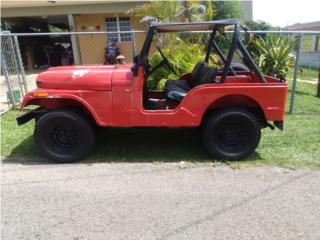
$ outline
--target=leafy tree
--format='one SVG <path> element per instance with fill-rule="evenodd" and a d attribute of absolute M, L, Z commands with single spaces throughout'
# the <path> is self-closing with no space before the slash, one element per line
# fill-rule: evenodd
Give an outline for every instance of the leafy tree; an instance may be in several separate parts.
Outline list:
<path fill-rule="evenodd" d="M 206 6 L 200 3 L 200 1 L 191 0 L 177 1 L 166 1 L 156 0 L 136 7 L 130 10 L 129 9 L 129 13 L 142 17 L 141 22 L 143 23 L 153 21 L 169 22 L 172 21 L 184 21 L 188 22 L 204 20 L 200 17 L 206 13 Z"/>
<path fill-rule="evenodd" d="M 251 30 L 264 31 L 272 30 L 272 26 L 268 23 L 263 21 L 257 20 L 259 21 L 247 20 L 249 21 L 245 21 L 245 25 Z"/>
<path fill-rule="evenodd" d="M 207 12 L 207 9 L 205 5 L 204 4 L 200 4 L 199 1 L 193 0 L 182 0 L 184 1 L 180 1 L 180 5 L 178 5 L 178 9 L 176 14 L 177 20 L 185 22 L 196 22 L 205 20 L 205 16 Z"/>
<path fill-rule="evenodd" d="M 142 17 L 139 23 L 149 23 L 153 21 L 168 22 L 173 21 L 188 22 L 201 21 L 206 20 L 207 9 L 205 5 L 196 0 L 172 1 L 167 1 L 155 0 L 136 7 L 128 11 L 131 14 Z M 159 37 L 160 46 L 171 45 L 171 49 L 173 49 L 176 43 L 176 36 L 173 34 L 165 34 Z M 195 39 L 192 37 L 184 36 L 181 33 L 180 37 L 187 41 L 192 41 Z M 213 13 L 210 5 L 209 12 L 209 16 Z"/>
<path fill-rule="evenodd" d="M 155 1 L 149 2 L 129 10 L 128 12 L 137 16 L 143 17 L 140 22 L 155 21 L 160 21 L 164 22 L 173 21 L 177 18 L 175 16 L 176 14 L 178 3 L 177 1 L 163 1 L 157 0 Z"/>
<path fill-rule="evenodd" d="M 212 4 L 213 6 L 214 11 L 213 16 L 214 14 L 214 19 L 218 20 L 221 19 L 225 19 L 242 18 L 242 13 L 241 13 L 239 1 L 208 1 L 208 4 Z"/>

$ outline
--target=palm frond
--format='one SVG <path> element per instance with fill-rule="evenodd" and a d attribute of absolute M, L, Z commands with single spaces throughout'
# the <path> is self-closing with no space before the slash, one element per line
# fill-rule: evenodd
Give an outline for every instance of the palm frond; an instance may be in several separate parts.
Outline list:
<path fill-rule="evenodd" d="M 268 35 L 265 39 L 261 38 L 256 38 L 253 43 L 254 50 L 252 53 L 253 57 L 264 74 L 277 77 L 284 78 L 289 69 L 293 67 L 295 62 L 295 56 L 291 54 L 291 53 L 296 45 L 296 40 L 290 40 L 289 38 L 281 36 L 272 36 Z"/>
<path fill-rule="evenodd" d="M 152 22 L 159 22 L 159 19 L 155 17 L 150 16 L 146 16 L 142 18 L 139 22 L 143 24 L 150 24 Z"/>

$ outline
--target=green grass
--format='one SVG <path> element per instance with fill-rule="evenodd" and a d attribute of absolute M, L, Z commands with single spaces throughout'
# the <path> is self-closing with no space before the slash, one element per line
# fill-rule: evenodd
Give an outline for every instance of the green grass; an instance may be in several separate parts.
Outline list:
<path fill-rule="evenodd" d="M 301 79 L 311 81 L 317 81 L 319 72 L 319 69 L 312 67 L 311 68 L 305 67 L 300 67 L 300 68 L 302 71 L 298 73 L 298 79 Z M 290 69 L 287 75 L 288 80 L 289 79 L 293 79 L 294 71 L 294 69 Z"/>
<path fill-rule="evenodd" d="M 313 50 L 313 46 L 314 36 L 310 36 L 306 35 L 307 36 L 303 36 L 301 44 L 301 51 L 311 51 Z M 320 47 L 320 42 L 318 42 L 318 50 Z"/>
<path fill-rule="evenodd" d="M 320 114 L 320 98 L 315 97 L 316 95 L 317 90 L 317 86 L 318 85 L 314 84 L 299 82 L 298 80 L 296 87 L 296 93 L 294 101 L 294 113 L 299 114 Z M 287 101 L 287 112 L 289 109 L 289 103 L 291 95 L 292 83 L 293 81 L 289 80 L 288 83 L 289 87 L 289 91 Z"/>
<path fill-rule="evenodd" d="M 316 98 L 314 85 L 301 83 L 298 83 L 295 109 L 300 114 L 287 115 L 285 122 L 285 130 L 282 132 L 278 130 L 263 129 L 262 134 L 262 138 L 259 146 L 256 150 L 248 159 L 243 161 L 227 162 L 221 164 L 228 164 L 235 168 L 251 166 L 278 166 L 291 168 L 310 167 L 320 167 L 320 99 Z M 182 128 L 178 129 L 150 128 L 119 128 L 117 129 L 103 129 L 98 132 L 97 142 L 92 154 L 88 159 L 82 163 L 108 162 L 177 162 L 181 161 L 198 162 L 210 162 L 215 161 L 209 158 L 206 152 L 202 147 L 198 129 Z M 15 118 L 21 114 L 19 111 L 11 111 L 1 116 L 1 155 L 8 157 L 3 161 L 10 162 L 16 162 L 28 164 L 34 163 L 36 159 L 43 161 L 43 159 L 39 156 L 33 141 L 32 137 L 34 125 L 33 121 L 19 127 L 16 125 Z"/>

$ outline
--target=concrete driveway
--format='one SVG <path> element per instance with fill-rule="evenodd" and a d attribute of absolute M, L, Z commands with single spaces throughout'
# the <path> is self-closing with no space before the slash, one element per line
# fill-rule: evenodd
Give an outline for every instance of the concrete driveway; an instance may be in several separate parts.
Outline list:
<path fill-rule="evenodd" d="M 16 163 L 6 164 L 2 163 L 1 222 L 2 239 L 95 239 L 261 239 L 320 239 L 320 170 L 292 170 L 277 168 L 250 168 L 233 170 L 228 167 L 215 167 L 211 164 L 149 163 L 108 163 L 59 165 L 41 164 L 24 165 Z"/>

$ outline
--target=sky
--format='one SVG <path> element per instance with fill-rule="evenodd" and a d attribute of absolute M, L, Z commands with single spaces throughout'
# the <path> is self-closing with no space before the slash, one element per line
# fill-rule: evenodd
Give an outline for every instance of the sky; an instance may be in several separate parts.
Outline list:
<path fill-rule="evenodd" d="M 269 23 L 273 25 L 282 27 L 290 25 L 297 23 L 303 23 L 307 22 L 320 21 L 320 0 L 253 0 L 253 20 L 262 20 Z"/>

